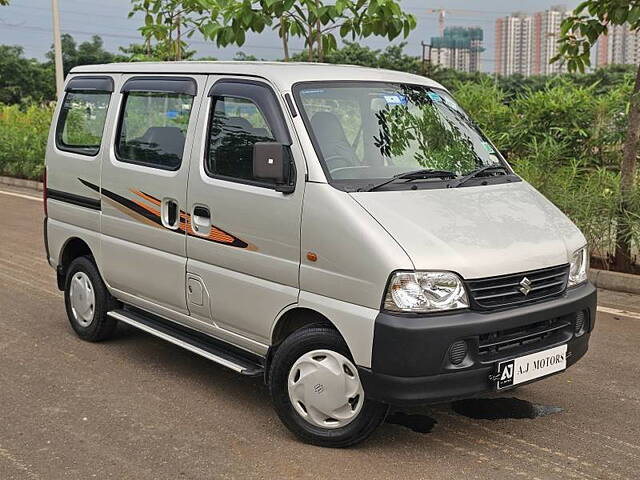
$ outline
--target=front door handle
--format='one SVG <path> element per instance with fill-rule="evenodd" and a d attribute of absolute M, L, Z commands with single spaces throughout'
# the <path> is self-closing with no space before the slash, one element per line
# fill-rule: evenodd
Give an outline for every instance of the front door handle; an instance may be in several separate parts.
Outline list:
<path fill-rule="evenodd" d="M 163 198 L 161 205 L 161 221 L 164 227 L 174 230 L 178 229 L 180 225 L 180 213 L 178 203 L 176 200 L 169 198 Z"/>
<path fill-rule="evenodd" d="M 201 205 L 197 205 L 193 207 L 192 214 L 192 228 L 196 234 L 205 236 L 209 235 L 211 227 L 211 216 L 209 208 L 205 206 Z"/>

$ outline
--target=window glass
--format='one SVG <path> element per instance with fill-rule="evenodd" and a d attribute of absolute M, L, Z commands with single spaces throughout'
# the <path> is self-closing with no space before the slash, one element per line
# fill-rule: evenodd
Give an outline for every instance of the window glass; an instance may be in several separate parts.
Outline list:
<path fill-rule="evenodd" d="M 120 161 L 136 163 L 163 169 L 176 170 L 181 164 L 189 119 L 192 107 L 193 97 L 189 95 L 161 92 L 131 92 L 126 95 L 116 150 Z"/>
<path fill-rule="evenodd" d="M 88 155 L 96 155 L 99 151 L 110 98 L 110 93 L 99 93 L 69 92 L 65 97 L 60 116 L 60 123 L 57 130 L 56 140 L 57 145 L 60 149 Z"/>
<path fill-rule="evenodd" d="M 276 142 L 274 136 L 264 116 L 255 103 L 247 99 L 231 97 L 213 97 L 214 104 L 211 115 L 208 152 L 205 164 L 207 173 L 212 176 L 220 176 L 265 183 L 265 179 L 256 179 L 253 175 L 253 145 L 257 142 Z"/>
<path fill-rule="evenodd" d="M 305 110 L 307 115 L 320 130 L 324 128 L 331 130 L 330 136 L 344 138 L 345 144 L 337 147 L 336 152 L 328 152 L 329 156 L 334 155 L 346 155 L 355 162 L 360 163 L 363 158 L 363 143 L 362 120 L 363 116 L 360 110 L 360 104 L 356 98 L 316 96 L 310 95 L 305 97 Z"/>
<path fill-rule="evenodd" d="M 332 181 L 342 182 L 345 188 L 357 189 L 372 184 L 371 180 L 383 180 L 415 170 L 424 169 L 447 170 L 453 175 L 464 175 L 484 166 L 504 165 L 499 154 L 474 123 L 447 92 L 425 86 L 405 84 L 357 82 L 347 83 L 327 82 L 321 86 L 314 84 L 302 84 L 296 92 L 303 117 L 315 138 L 316 147 Z"/>

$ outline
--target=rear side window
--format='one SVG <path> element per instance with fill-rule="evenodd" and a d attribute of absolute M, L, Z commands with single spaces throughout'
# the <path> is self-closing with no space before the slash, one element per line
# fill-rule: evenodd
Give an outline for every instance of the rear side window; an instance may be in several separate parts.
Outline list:
<path fill-rule="evenodd" d="M 133 91 L 126 94 L 124 104 L 116 149 L 117 156 L 120 161 L 169 170 L 177 170 L 181 165 L 185 143 L 187 129 L 192 108 L 193 96 L 185 94 L 166 92 L 143 92 Z"/>
<path fill-rule="evenodd" d="M 110 93 L 106 92 L 78 91 L 70 91 L 65 95 L 56 132 L 56 146 L 61 150 L 87 155 L 94 156 L 99 152 L 106 118 L 110 99 Z"/>
<path fill-rule="evenodd" d="M 256 142 L 272 142 L 277 141 L 266 119 L 259 107 L 252 100 L 228 96 L 220 96 L 212 98 L 214 103 L 211 116 L 208 152 L 205 164 L 205 170 L 211 176 L 219 176 L 232 179 L 253 181 L 265 183 L 263 179 L 255 179 L 253 175 L 253 147 Z"/>

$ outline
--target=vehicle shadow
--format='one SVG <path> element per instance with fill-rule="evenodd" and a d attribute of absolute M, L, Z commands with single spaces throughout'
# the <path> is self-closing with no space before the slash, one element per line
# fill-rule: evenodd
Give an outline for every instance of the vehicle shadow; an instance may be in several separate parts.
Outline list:
<path fill-rule="evenodd" d="M 533 419 L 564 411 L 561 407 L 546 405 L 541 405 L 514 397 L 492 397 L 488 398 L 475 398 L 456 401 L 423 408 L 420 414 L 410 410 L 392 409 L 386 420 L 387 424 L 405 427 L 417 433 L 431 433 L 439 422 L 432 416 L 431 409 L 449 411 L 455 414 L 477 420 L 526 419 Z"/>

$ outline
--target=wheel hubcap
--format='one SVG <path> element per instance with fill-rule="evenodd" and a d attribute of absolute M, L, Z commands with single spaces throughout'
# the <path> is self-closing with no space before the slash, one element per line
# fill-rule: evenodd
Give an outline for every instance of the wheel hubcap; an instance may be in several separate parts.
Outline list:
<path fill-rule="evenodd" d="M 83 272 L 77 272 L 72 278 L 69 292 L 71 309 L 75 319 L 81 326 L 86 327 L 93 321 L 95 310 L 95 296 L 92 284 L 88 276 Z"/>
<path fill-rule="evenodd" d="M 345 426 L 355 419 L 361 410 L 364 400 L 364 394 L 356 368 L 351 361 L 339 353 L 329 350 L 314 350 L 303 355 L 295 362 L 290 371 L 288 379 L 288 391 L 290 400 L 297 413 L 310 423 L 323 428 L 337 428 Z"/>

